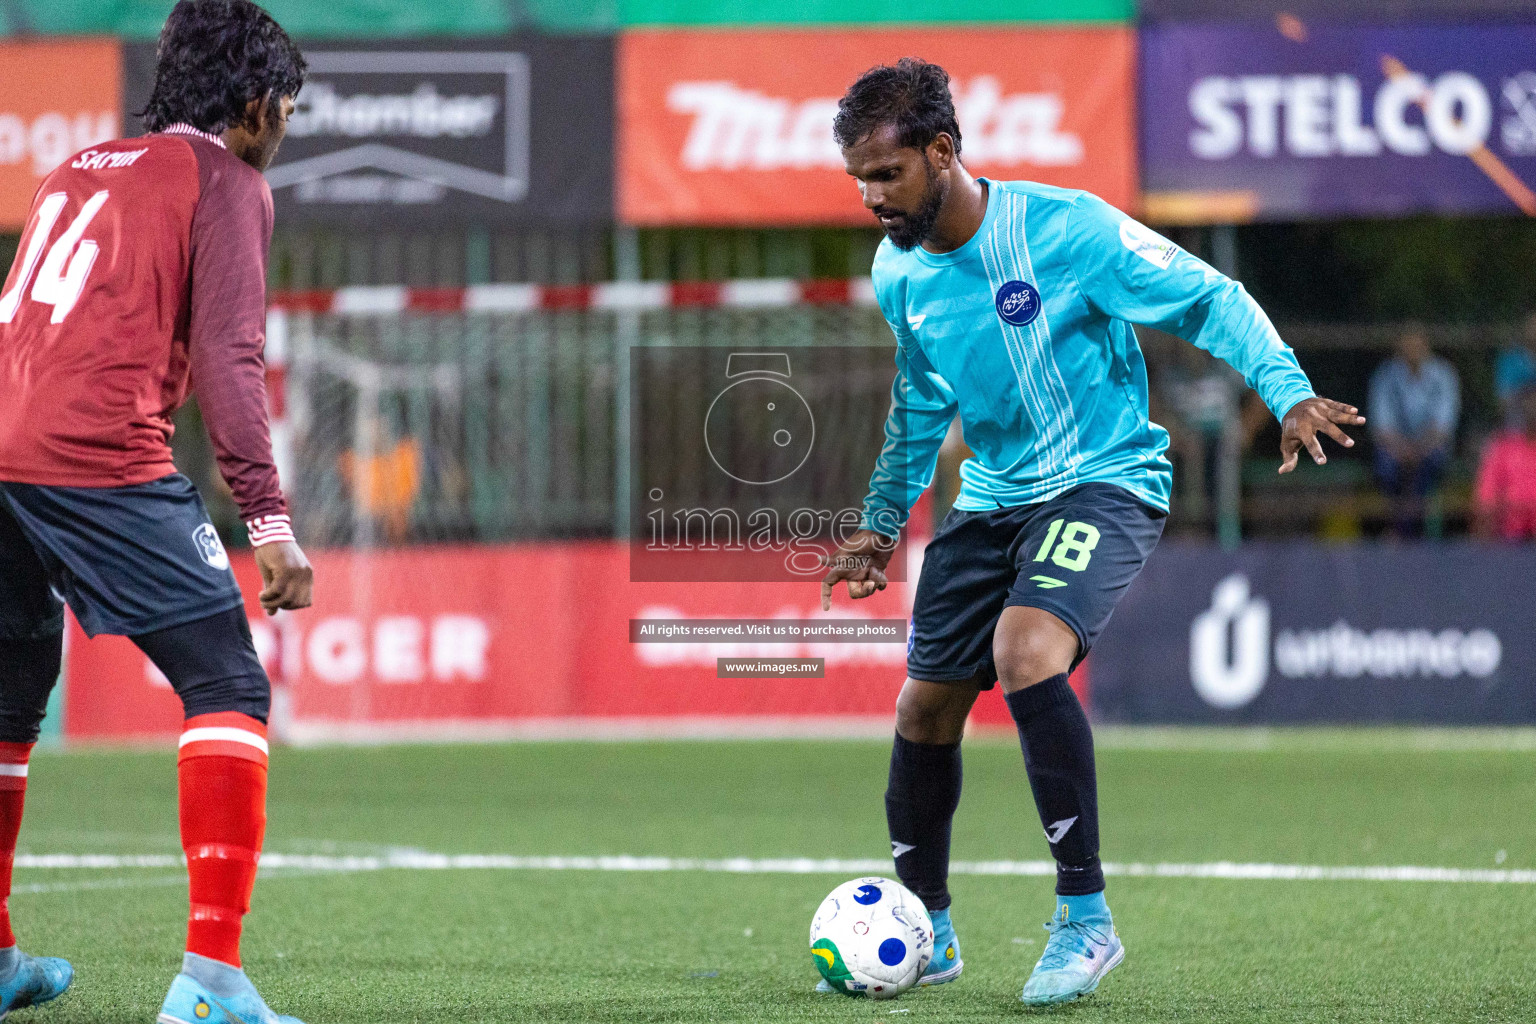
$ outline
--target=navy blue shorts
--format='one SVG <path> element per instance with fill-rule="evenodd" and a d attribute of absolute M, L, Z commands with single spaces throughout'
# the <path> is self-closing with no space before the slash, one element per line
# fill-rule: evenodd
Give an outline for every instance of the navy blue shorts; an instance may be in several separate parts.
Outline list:
<path fill-rule="evenodd" d="M 45 635 L 61 628 L 63 603 L 67 602 L 87 634 L 140 635 L 198 620 L 237 607 L 243 602 L 226 553 L 193 484 L 181 474 L 174 474 L 145 484 L 110 488 L 59 487 L 0 482 L 0 635 Z"/>
<path fill-rule="evenodd" d="M 1040 504 L 975 512 L 951 510 L 926 548 L 915 598 L 906 672 L 914 679 L 991 688 L 998 678 L 993 656 L 993 634 L 1003 609 L 1010 606 L 1037 607 L 1057 616 L 1078 635 L 1079 649 L 1073 668 L 1084 658 L 1104 628 L 1120 598 L 1140 570 L 1161 536 L 1166 514 L 1115 485 L 1090 482 Z"/>

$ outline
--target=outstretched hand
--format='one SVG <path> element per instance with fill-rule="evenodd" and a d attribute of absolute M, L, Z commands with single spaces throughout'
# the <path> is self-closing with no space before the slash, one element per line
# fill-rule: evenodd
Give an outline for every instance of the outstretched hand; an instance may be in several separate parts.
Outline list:
<path fill-rule="evenodd" d="M 829 569 L 821 588 L 821 601 L 823 610 L 830 610 L 833 590 L 839 581 L 846 581 L 849 596 L 853 599 L 867 598 L 879 590 L 885 589 L 888 581 L 883 571 L 889 562 L 894 548 L 894 541 L 873 531 L 860 529 L 831 556 L 821 555 L 821 564 Z"/>
<path fill-rule="evenodd" d="M 1319 397 L 1312 397 L 1299 402 L 1283 418 L 1281 444 L 1282 462 L 1278 471 L 1281 475 L 1292 471 L 1297 467 L 1300 450 L 1305 447 L 1317 465 L 1326 464 L 1327 460 L 1318 435 L 1324 433 L 1346 448 L 1353 447 L 1355 442 L 1340 428 L 1340 424 L 1363 425 L 1366 421 L 1356 407 Z"/>

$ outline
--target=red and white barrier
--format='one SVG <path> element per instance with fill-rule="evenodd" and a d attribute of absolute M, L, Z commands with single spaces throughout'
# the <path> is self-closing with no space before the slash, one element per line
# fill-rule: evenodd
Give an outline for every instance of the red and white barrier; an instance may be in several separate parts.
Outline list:
<path fill-rule="evenodd" d="M 812 305 L 875 306 L 873 287 L 868 278 L 799 281 L 791 279 L 744 279 L 720 282 L 612 282 L 590 285 L 494 284 L 451 288 L 413 288 L 390 286 L 359 286 L 325 290 L 275 292 L 269 300 L 272 310 L 289 313 L 321 313 L 358 316 L 383 316 L 407 313 L 514 313 L 580 310 L 643 311 L 682 308 L 762 309 Z"/>

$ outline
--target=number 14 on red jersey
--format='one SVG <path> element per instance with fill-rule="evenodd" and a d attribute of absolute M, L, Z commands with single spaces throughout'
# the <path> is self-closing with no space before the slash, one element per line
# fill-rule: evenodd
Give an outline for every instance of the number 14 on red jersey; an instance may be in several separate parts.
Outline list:
<path fill-rule="evenodd" d="M 33 301 L 53 307 L 49 323 L 60 324 L 79 299 L 99 252 L 98 243 L 82 238 L 91 222 L 109 198 L 109 191 L 103 190 L 94 194 L 64 232 L 48 250 L 39 270 L 38 262 L 67 201 L 67 195 L 61 191 L 47 195 L 38 206 L 21 264 L 21 271 L 13 288 L 0 298 L 0 324 L 10 324 L 18 315 L 28 284 L 32 284 L 31 297 Z"/>

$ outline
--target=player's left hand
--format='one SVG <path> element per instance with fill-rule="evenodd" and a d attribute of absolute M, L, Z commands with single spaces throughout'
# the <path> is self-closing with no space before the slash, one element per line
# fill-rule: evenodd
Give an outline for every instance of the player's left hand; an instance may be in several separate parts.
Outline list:
<path fill-rule="evenodd" d="M 255 550 L 255 557 L 264 585 L 259 597 L 260 604 L 269 616 L 275 615 L 278 610 L 293 610 L 308 607 L 312 602 L 313 570 L 306 557 L 296 542 L 286 541 L 259 546 Z"/>
<path fill-rule="evenodd" d="M 1297 466 L 1300 451 L 1304 445 L 1317 465 L 1326 464 L 1327 460 L 1318 435 L 1323 432 L 1346 448 L 1354 446 L 1354 441 L 1340 429 L 1339 424 L 1363 425 L 1366 421 L 1356 407 L 1320 397 L 1312 397 L 1299 402 L 1289 410 L 1283 420 L 1281 445 L 1282 461 L 1278 471 L 1281 474 L 1292 472 Z"/>

